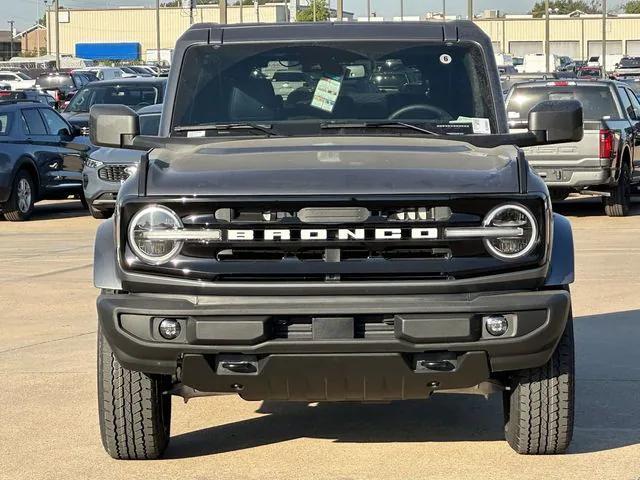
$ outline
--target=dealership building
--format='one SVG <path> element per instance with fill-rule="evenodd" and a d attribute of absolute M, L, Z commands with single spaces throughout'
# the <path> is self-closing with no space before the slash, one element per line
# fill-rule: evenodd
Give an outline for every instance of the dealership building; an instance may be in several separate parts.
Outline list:
<path fill-rule="evenodd" d="M 77 44 L 98 43 L 129 43 L 138 44 L 141 57 L 149 50 L 156 49 L 156 11 L 152 8 L 138 7 L 104 9 L 61 9 L 59 17 L 60 51 L 62 55 L 76 55 Z M 523 56 L 529 53 L 544 53 L 545 19 L 524 15 L 511 15 L 501 16 L 495 11 L 488 11 L 474 20 L 491 38 L 497 51 Z M 582 13 L 578 11 L 568 15 L 550 15 L 550 53 L 581 59 L 599 55 L 602 48 L 602 16 Z M 619 15 L 608 17 L 606 24 L 608 54 L 640 55 L 640 15 Z M 295 18 L 295 0 L 289 2 L 264 4 L 257 7 L 251 5 L 227 7 L 227 23 L 284 22 Z M 188 12 L 182 8 L 164 8 L 160 8 L 160 49 L 172 49 L 177 39 L 189 26 L 191 20 Z M 193 21 L 219 23 L 220 13 L 216 5 L 197 6 L 193 12 Z M 50 53 L 55 53 L 55 28 L 50 28 L 48 42 Z M 55 14 L 51 10 L 48 25 L 55 25 Z M 346 19 L 352 19 L 354 15 L 345 13 Z M 415 20 L 408 17 L 404 20 Z"/>

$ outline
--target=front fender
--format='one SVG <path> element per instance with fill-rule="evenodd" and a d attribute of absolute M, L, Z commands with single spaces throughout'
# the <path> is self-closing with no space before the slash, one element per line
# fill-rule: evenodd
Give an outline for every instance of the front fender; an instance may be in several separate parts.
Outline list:
<path fill-rule="evenodd" d="M 98 228 L 96 235 L 94 250 L 94 284 L 96 288 L 108 290 L 122 290 L 122 286 L 120 278 L 118 274 L 117 257 L 115 235 L 115 221 L 113 217 L 102 222 Z"/>
<path fill-rule="evenodd" d="M 561 287 L 573 283 L 575 279 L 574 247 L 572 229 L 570 221 L 564 216 L 554 213 L 553 216 L 553 236 L 552 251 L 549 270 L 545 282 L 545 287 Z"/>

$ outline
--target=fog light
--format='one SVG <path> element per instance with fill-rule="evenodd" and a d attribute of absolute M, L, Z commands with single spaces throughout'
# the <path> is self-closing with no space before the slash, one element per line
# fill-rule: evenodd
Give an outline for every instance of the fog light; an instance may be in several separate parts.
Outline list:
<path fill-rule="evenodd" d="M 159 332 L 162 337 L 168 340 L 172 340 L 177 338 L 180 335 L 181 329 L 180 323 L 176 320 L 170 319 L 163 319 L 159 325 Z"/>
<path fill-rule="evenodd" d="M 503 315 L 493 315 L 484 317 L 484 322 L 487 332 L 493 336 L 500 336 L 504 335 L 507 331 L 509 327 L 509 322 L 507 318 Z"/>

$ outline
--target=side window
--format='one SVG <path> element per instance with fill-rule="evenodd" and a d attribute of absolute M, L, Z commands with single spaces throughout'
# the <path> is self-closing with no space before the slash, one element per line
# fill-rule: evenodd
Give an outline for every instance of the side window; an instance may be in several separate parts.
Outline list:
<path fill-rule="evenodd" d="M 0 74 L 0 81 L 11 81 L 15 80 L 12 76 L 5 74 Z"/>
<path fill-rule="evenodd" d="M 159 128 L 161 114 L 151 114 L 149 115 L 142 115 L 139 117 L 140 127 L 140 135 L 158 136 Z"/>
<path fill-rule="evenodd" d="M 636 120 L 640 120 L 640 102 L 636 96 L 631 90 L 627 90 L 627 92 L 630 98 L 633 109 L 635 113 L 635 117 L 632 117 Z"/>
<path fill-rule="evenodd" d="M 69 132 L 69 128 L 67 124 L 57 113 L 50 109 L 41 108 L 40 112 L 45 120 L 52 135 L 58 135 L 61 130 L 65 129 Z"/>
<path fill-rule="evenodd" d="M 42 118 L 36 109 L 22 109 L 22 115 L 26 124 L 27 132 L 33 135 L 47 135 L 47 130 L 44 122 Z"/>
<path fill-rule="evenodd" d="M 624 110 L 627 116 L 635 120 L 635 112 L 632 106 L 631 101 L 628 96 L 625 88 L 621 87 L 618 87 L 619 94 L 622 104 Z"/>
<path fill-rule="evenodd" d="M 0 114 L 0 135 L 4 135 L 8 134 L 9 130 L 9 125 L 12 114 L 10 113 L 3 113 L 5 114 Z"/>

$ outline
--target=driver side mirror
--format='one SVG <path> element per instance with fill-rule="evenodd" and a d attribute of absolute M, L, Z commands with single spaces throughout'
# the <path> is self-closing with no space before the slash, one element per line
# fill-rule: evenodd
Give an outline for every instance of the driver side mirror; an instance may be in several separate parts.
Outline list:
<path fill-rule="evenodd" d="M 96 146 L 104 147 L 121 148 L 132 147 L 134 138 L 140 134 L 139 118 L 136 112 L 127 106 L 121 105 L 93 105 L 90 110 L 89 127 L 91 143 Z"/>
<path fill-rule="evenodd" d="M 565 143 L 570 142 L 578 142 L 582 140 L 584 134 L 583 115 L 583 109 L 581 103 L 575 100 L 561 100 L 557 101 L 544 101 L 538 104 L 530 111 L 528 119 L 528 130 L 535 138 L 538 145 L 543 144 Z"/>

